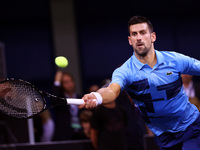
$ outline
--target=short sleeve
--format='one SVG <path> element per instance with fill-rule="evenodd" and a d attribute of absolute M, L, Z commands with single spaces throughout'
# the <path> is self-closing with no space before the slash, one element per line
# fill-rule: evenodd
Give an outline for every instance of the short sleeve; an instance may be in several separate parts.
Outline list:
<path fill-rule="evenodd" d="M 126 87 L 128 83 L 128 68 L 127 70 L 124 66 L 120 66 L 122 67 L 118 68 L 113 72 L 111 84 L 114 83 L 116 83 L 120 85 L 121 89 L 122 92 Z"/>
<path fill-rule="evenodd" d="M 181 74 L 199 75 L 200 75 L 200 61 L 196 59 L 192 58 L 188 56 L 186 56 L 182 54 L 177 53 L 176 55 L 176 59 L 178 63 L 178 69 L 180 70 Z"/>

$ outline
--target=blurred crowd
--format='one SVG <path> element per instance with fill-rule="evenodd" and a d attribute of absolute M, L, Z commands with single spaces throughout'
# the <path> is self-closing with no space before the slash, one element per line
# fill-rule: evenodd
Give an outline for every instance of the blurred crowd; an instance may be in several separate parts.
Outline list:
<path fill-rule="evenodd" d="M 125 91 L 122 91 L 120 95 L 115 102 L 105 105 L 101 105 L 93 110 L 79 109 L 77 105 L 71 105 L 59 106 L 40 114 L 37 118 L 34 118 L 35 134 L 36 141 L 45 142 L 50 141 L 73 140 L 90 139 L 94 148 L 100 150 L 100 149 L 107 150 L 105 149 L 114 150 L 120 149 L 127 150 L 143 150 L 143 136 L 146 134 L 152 134 L 147 128 L 141 116 L 139 111 Z M 58 71 L 55 75 L 55 80 L 53 84 L 53 94 L 60 97 L 73 98 L 81 98 L 81 96 L 75 92 L 76 90 L 75 80 L 72 75 L 66 72 Z M 110 83 L 110 79 L 106 79 L 101 82 L 101 85 L 93 84 L 88 89 L 88 93 L 97 91 L 101 86 L 106 86 Z"/>
<path fill-rule="evenodd" d="M 34 123 L 35 141 L 38 142 L 62 141 L 65 140 L 76 140 L 87 139 L 91 140 L 93 146 L 95 150 L 144 150 L 144 135 L 154 136 L 152 132 L 148 128 L 145 124 L 137 107 L 126 92 L 122 91 L 116 101 L 112 103 L 105 105 L 100 105 L 93 110 L 79 109 L 77 105 L 71 105 L 59 106 L 49 110 L 46 110 L 36 117 L 34 119 Z M 55 80 L 53 84 L 52 93 L 53 94 L 59 97 L 72 98 L 82 98 L 76 91 L 75 79 L 70 73 L 58 71 L 55 75 Z M 189 97 L 190 102 L 193 103 L 200 111 L 200 84 L 194 80 L 192 76 L 188 75 L 182 75 L 183 86 L 186 93 Z M 93 84 L 88 89 L 88 93 L 92 92 L 96 92 L 100 87 L 105 87 L 109 85 L 110 81 L 109 79 L 103 80 L 101 85 Z M 4 126 L 0 124 L 3 127 Z"/>

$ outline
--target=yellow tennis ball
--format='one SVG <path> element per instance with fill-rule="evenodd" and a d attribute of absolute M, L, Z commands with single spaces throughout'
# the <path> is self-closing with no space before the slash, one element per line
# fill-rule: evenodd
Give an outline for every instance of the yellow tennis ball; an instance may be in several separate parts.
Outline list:
<path fill-rule="evenodd" d="M 59 67 L 63 68 L 67 67 L 68 63 L 68 60 L 63 56 L 59 56 L 55 58 L 55 64 Z"/>

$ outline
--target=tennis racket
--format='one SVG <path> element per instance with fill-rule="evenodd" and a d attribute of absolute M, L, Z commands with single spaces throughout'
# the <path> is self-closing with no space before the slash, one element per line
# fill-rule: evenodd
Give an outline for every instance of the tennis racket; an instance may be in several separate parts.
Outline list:
<path fill-rule="evenodd" d="M 84 103 L 84 99 L 71 99 L 58 97 L 42 91 L 36 88 L 35 86 L 28 82 L 23 80 L 9 79 L 7 79 L 0 82 L 0 111 L 5 114 L 16 118 L 31 118 L 45 110 L 52 107 L 63 105 L 80 105 Z M 50 103 L 49 101 L 47 105 L 45 98 L 50 98 Z"/>

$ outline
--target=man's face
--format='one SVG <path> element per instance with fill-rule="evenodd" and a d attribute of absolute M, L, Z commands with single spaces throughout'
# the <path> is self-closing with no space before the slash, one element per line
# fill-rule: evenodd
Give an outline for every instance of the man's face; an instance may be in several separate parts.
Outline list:
<path fill-rule="evenodd" d="M 75 88 L 75 84 L 72 78 L 70 77 L 72 76 L 67 75 L 63 75 L 62 80 L 62 85 L 65 92 L 69 93 L 74 92 Z"/>
<path fill-rule="evenodd" d="M 132 45 L 133 48 L 135 53 L 140 56 L 146 56 L 150 49 L 151 50 L 153 47 L 153 43 L 155 42 L 156 38 L 156 36 L 154 32 L 152 33 L 150 33 L 147 23 L 138 23 L 140 24 L 135 24 L 130 26 L 129 28 L 130 34 L 130 36 L 128 36 L 129 44 Z"/>

